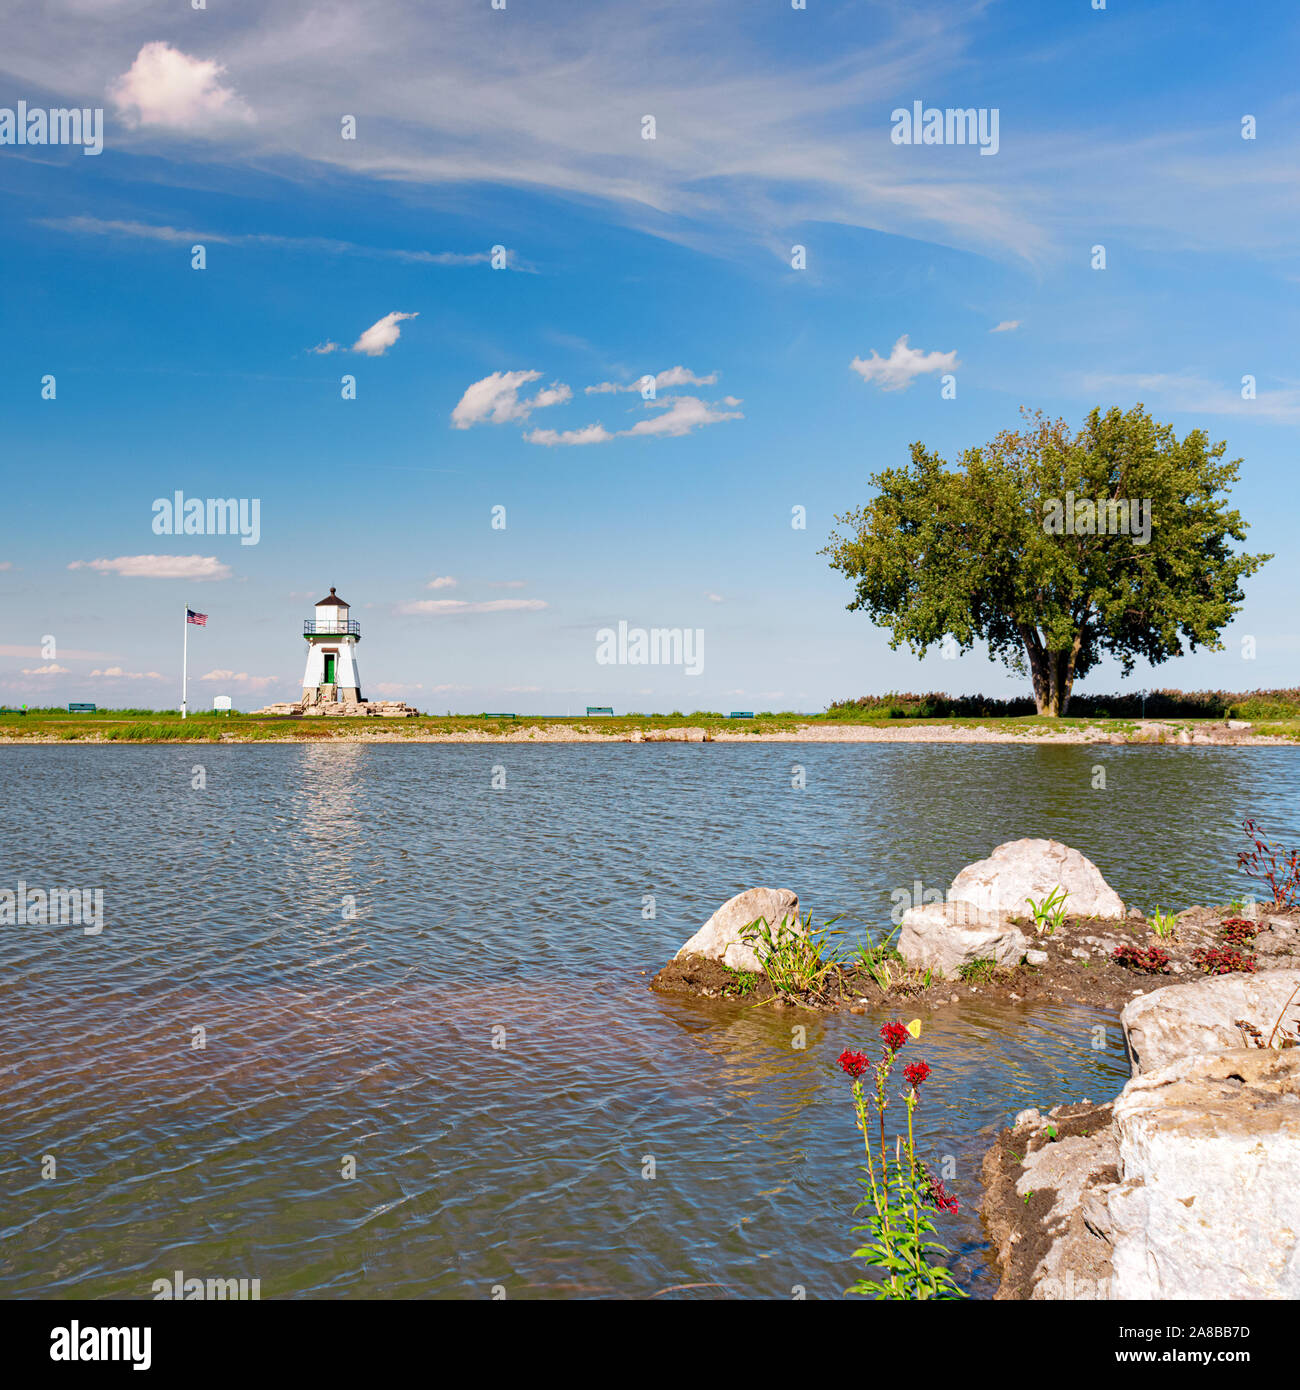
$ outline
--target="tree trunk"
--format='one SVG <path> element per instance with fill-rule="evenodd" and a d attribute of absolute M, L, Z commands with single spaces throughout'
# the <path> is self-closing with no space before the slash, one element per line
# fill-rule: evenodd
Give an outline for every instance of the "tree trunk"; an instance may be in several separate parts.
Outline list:
<path fill-rule="evenodd" d="M 1081 644 L 1082 636 L 1077 634 L 1071 650 L 1048 650 L 1043 647 L 1037 632 L 1033 628 L 1021 629 L 1029 663 L 1038 715 L 1058 718 L 1066 712 L 1071 694 L 1076 660 Z"/>

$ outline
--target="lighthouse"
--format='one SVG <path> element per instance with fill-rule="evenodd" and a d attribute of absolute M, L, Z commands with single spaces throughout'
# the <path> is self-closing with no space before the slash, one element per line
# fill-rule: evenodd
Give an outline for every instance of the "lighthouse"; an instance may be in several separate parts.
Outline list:
<path fill-rule="evenodd" d="M 315 617 L 304 621 L 303 635 L 308 645 L 303 685 L 302 705 L 304 710 L 313 705 L 358 705 L 363 704 L 356 658 L 356 646 L 360 639 L 360 623 L 349 618 L 349 605 L 336 595 L 335 587 L 331 586 L 329 595 L 315 604 Z"/>

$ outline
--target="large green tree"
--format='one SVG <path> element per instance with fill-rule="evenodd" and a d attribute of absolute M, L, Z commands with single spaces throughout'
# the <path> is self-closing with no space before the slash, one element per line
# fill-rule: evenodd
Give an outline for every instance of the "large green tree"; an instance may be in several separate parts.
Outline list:
<path fill-rule="evenodd" d="M 956 468 L 916 442 L 909 466 L 885 469 L 869 480 L 879 494 L 862 508 L 839 517 L 825 554 L 856 586 L 850 610 L 863 610 L 919 655 L 949 635 L 965 651 L 980 639 L 1011 669 L 1031 675 L 1039 713 L 1054 716 L 1065 713 L 1073 684 L 1108 653 L 1129 673 L 1138 656 L 1155 664 L 1199 646 L 1221 650 L 1220 634 L 1244 600 L 1239 582 L 1272 557 L 1235 553 L 1232 543 L 1245 541 L 1246 522 L 1227 503 L 1226 490 L 1237 478 L 1240 460 L 1223 461 L 1227 446 L 1194 429 L 1180 442 L 1171 426 L 1154 422 L 1141 404 L 1128 411 L 1093 409 L 1079 431 L 1022 408 L 1023 427 L 963 453 Z"/>

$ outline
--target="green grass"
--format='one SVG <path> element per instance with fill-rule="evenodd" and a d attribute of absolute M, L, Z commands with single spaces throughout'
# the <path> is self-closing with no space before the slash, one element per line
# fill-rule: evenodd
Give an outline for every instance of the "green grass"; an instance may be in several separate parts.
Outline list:
<path fill-rule="evenodd" d="M 981 984 L 986 983 L 992 979 L 996 969 L 996 962 L 987 958 L 979 958 L 962 965 L 958 970 L 958 976 L 966 984 Z"/>
<path fill-rule="evenodd" d="M 182 722 L 177 710 L 105 709 L 92 714 L 69 714 L 66 709 L 34 708 L 24 714 L 0 711 L 0 737 L 32 740 L 199 743 L 217 741 L 223 734 L 236 741 L 311 741 L 353 737 L 362 729 L 409 738 L 472 733 L 494 737 L 514 736 L 524 739 L 558 728 L 624 738 L 636 731 L 648 732 L 685 727 L 703 728 L 709 733 L 746 737 L 795 732 L 802 726 L 889 729 L 941 726 L 1033 735 L 1088 729 L 1132 739 L 1138 727 L 1132 718 L 1073 715 L 1057 719 L 1031 714 L 910 714 L 907 706 L 858 705 L 841 704 L 821 713 L 757 712 L 753 720 L 731 721 L 720 711 L 675 712 L 665 715 L 627 714 L 610 717 L 521 715 L 515 720 L 486 719 L 481 715 L 425 715 L 410 719 L 280 718 L 198 711 Z M 1254 725 L 1254 732 L 1300 741 L 1300 712 L 1295 716 Z M 1195 729 L 1198 720 L 1188 717 L 1176 722 Z M 904 711 L 891 716 L 890 707 Z"/>

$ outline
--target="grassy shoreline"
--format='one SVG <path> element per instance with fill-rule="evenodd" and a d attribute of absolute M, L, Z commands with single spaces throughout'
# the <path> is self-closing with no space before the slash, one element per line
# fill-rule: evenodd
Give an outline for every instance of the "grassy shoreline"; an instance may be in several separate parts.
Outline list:
<path fill-rule="evenodd" d="M 183 721 L 172 712 L 120 711 L 74 714 L 39 711 L 0 713 L 0 743 L 10 745 L 157 743 L 312 743 L 565 742 L 979 742 L 1225 746 L 1300 744 L 1300 718 L 1272 719 L 1234 728 L 1224 719 L 1169 717 L 1148 719 L 1089 717 L 1051 719 L 1032 715 L 925 718 L 905 718 L 835 711 L 825 714 L 763 713 L 750 720 L 731 720 L 715 713 L 599 717 L 521 715 L 513 720 L 477 716 L 422 716 L 406 719 L 292 718 L 202 713 Z"/>

